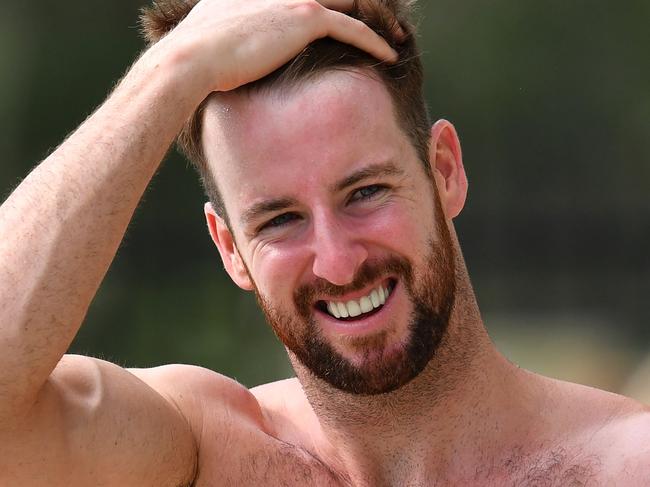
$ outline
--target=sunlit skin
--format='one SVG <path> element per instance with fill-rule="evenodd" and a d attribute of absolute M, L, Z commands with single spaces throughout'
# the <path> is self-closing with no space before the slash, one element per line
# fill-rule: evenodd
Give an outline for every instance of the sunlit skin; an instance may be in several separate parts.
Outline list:
<path fill-rule="evenodd" d="M 451 124 L 442 120 L 433 126 L 430 158 L 435 190 L 411 144 L 396 122 L 389 95 L 379 82 L 362 73 L 332 72 L 289 92 L 247 96 L 221 95 L 208 106 L 204 133 L 207 158 L 218 178 L 233 234 L 209 205 L 205 205 L 208 225 L 230 276 L 242 289 L 257 289 L 272 306 L 295 315 L 294 291 L 318 278 L 337 286 L 349 285 L 360 265 L 394 254 L 412 261 L 416 283 L 423 275 L 431 242 L 441 244 L 435 221 L 437 217 L 449 228 L 463 206 L 467 187 L 458 140 Z M 423 475 L 444 467 L 464 473 L 464 466 L 476 464 L 484 451 L 507 456 L 522 425 L 532 424 L 526 414 L 513 421 L 513 411 L 526 408 L 529 397 L 513 401 L 506 391 L 522 387 L 524 378 L 510 374 L 508 365 L 494 352 L 482 330 L 473 298 L 466 291 L 458 295 L 456 312 L 449 329 L 451 347 L 443 345 L 428 368 L 412 381 L 388 396 L 350 396 L 313 377 L 290 352 L 289 356 L 302 385 L 277 383 L 255 393 L 266 411 L 274 411 L 279 398 L 292 421 L 273 419 L 282 440 L 305 445 L 331 467 L 363 482 L 369 478 L 403 480 L 416 465 L 426 465 Z M 413 307 L 399 282 L 386 307 L 369 319 L 375 323 L 370 328 L 348 332 L 323 313 L 315 312 L 314 317 L 324 336 L 334 348 L 352 363 L 363 363 L 365 350 L 354 347 L 351 335 L 371 337 L 383 331 L 387 333 L 386 349 L 398 349 L 408 338 L 407 324 Z M 342 188 L 339 183 L 362 170 L 389 164 L 397 168 Z M 269 199 L 290 204 L 247 221 L 251 208 Z M 494 436 L 475 426 L 459 435 L 458 427 L 492 416 L 489 427 L 502 433 Z M 375 184 L 388 187 L 365 201 L 360 196 Z M 355 298 L 365 290 L 355 290 L 338 299 Z M 478 379 L 483 370 L 492 370 L 492 375 Z M 305 326 L 299 321 L 292 321 L 290 326 Z M 401 452 L 399 461 L 393 460 L 395 452 Z M 439 213 L 434 198 L 440 198 Z"/>
<path fill-rule="evenodd" d="M 207 208 L 211 229 L 231 276 L 244 290 L 253 288 L 244 263 L 262 296 L 272 306 L 295 314 L 293 295 L 296 289 L 319 278 L 337 286 L 350 285 L 360 265 L 394 255 L 405 256 L 413 263 L 417 277 L 430 250 L 430 238 L 440 245 L 436 231 L 433 186 L 410 141 L 396 123 L 390 99 L 381 83 L 362 73 L 331 73 L 284 94 L 245 97 L 224 96 L 214 102 L 206 118 L 206 154 L 217 172 L 239 255 L 234 249 L 228 228 Z M 383 332 L 387 334 L 386 351 L 403 344 L 408 338 L 407 324 L 412 308 L 402 282 L 398 282 L 385 306 L 374 315 L 350 327 L 316 308 L 313 314 L 319 329 L 336 350 L 353 363 L 361 363 L 364 351 L 355 346 L 355 339 Z M 317 299 L 343 301 L 360 298 L 393 276 L 383 276 L 376 281 L 340 296 L 321 295 Z M 250 212 L 268 201 L 276 201 L 283 208 Z"/>
<path fill-rule="evenodd" d="M 389 96 L 381 84 L 365 74 L 330 73 L 287 94 L 245 97 L 222 95 L 208 107 L 204 133 L 207 158 L 218 175 L 233 234 L 211 207 L 206 204 L 207 223 L 229 274 L 240 287 L 251 290 L 255 287 L 272 305 L 290 313 L 295 312 L 293 292 L 318 277 L 338 286 L 348 286 L 361 264 L 393 254 L 406 257 L 413 263 L 416 283 L 422 272 L 432 242 L 440 244 L 436 216 L 448 227 L 461 210 L 467 190 L 457 137 L 450 123 L 441 120 L 432 128 L 432 169 L 436 185 L 435 190 L 408 138 L 397 125 Z M 258 396 L 270 411 L 278 398 L 285 397 L 297 422 L 290 426 L 278 421 L 279 433 L 284 440 L 309 445 L 331 467 L 361 478 L 373 470 L 373 475 L 404 475 L 403 467 L 378 460 L 390 451 L 403 451 L 405 443 L 415 446 L 416 437 L 421 445 L 411 451 L 413 461 L 424 462 L 433 469 L 453 451 L 431 450 L 426 445 L 436 415 L 435 395 L 463 377 L 456 377 L 464 359 L 456 356 L 447 368 L 437 363 L 396 395 L 402 416 L 391 415 L 382 398 L 356 403 L 310 375 L 289 352 L 290 359 L 311 401 L 322 399 L 316 417 L 296 383 L 287 389 L 279 383 Z M 323 333 L 336 350 L 352 362 L 362 362 L 364 351 L 352 346 L 350 336 L 386 331 L 389 338 L 385 348 L 398 347 L 408 338 L 407 325 L 412 308 L 399 282 L 386 308 L 370 318 L 376 323 L 368 330 L 347 332 L 333 325 L 333 319 L 317 311 L 314 315 Z M 295 202 L 250 221 L 241 221 L 258 202 L 278 199 Z M 338 189 L 339 183 L 365 169 L 390 164 L 398 168 Z M 474 402 L 482 389 L 473 386 L 466 396 L 453 399 L 454 405 L 473 417 L 477 412 L 461 404 Z M 340 429 L 339 419 L 374 418 L 360 428 Z M 374 198 L 362 201 L 361 194 L 374 185 L 387 186 Z M 457 331 L 453 341 L 462 340 L 469 351 L 477 346 Z M 338 299 L 356 298 L 376 283 L 365 289 L 354 291 Z M 502 364 L 490 354 L 490 367 L 500 368 Z M 386 440 L 388 431 L 399 431 L 401 436 Z M 474 319 L 473 311 L 463 310 L 463 319 Z M 435 197 L 440 197 L 440 213 L 436 213 Z M 479 445 L 471 436 L 462 440 Z M 448 350 L 443 361 L 452 360 Z M 293 439 L 295 427 L 302 431 Z"/>
<path fill-rule="evenodd" d="M 343 288 L 349 286 L 360 266 L 393 255 L 404 257 L 413 263 L 416 283 L 426 274 L 426 253 L 441 241 L 437 220 L 450 231 L 456 256 L 456 300 L 446 337 L 427 367 L 415 378 L 392 393 L 367 396 L 345 393 L 314 377 L 290 351 L 289 355 L 300 383 L 294 379 L 252 389 L 280 440 L 304 446 L 334 471 L 360 485 L 402 485 L 407 478 L 415 485 L 430 485 L 442 470 L 451 484 L 469 485 L 486 476 L 499 485 L 513 475 L 508 464 L 526 465 L 567 452 L 592 451 L 601 454 L 593 433 L 614 406 L 612 400 L 571 385 L 562 385 L 519 369 L 500 356 L 487 337 L 455 236 L 453 220 L 463 208 L 468 187 L 458 139 L 452 124 L 441 119 L 432 126 L 429 161 L 435 184 L 429 178 L 394 116 L 389 95 L 378 81 L 362 73 L 331 72 L 287 92 L 266 93 L 262 96 L 219 95 L 207 108 L 204 133 L 207 158 L 218 179 L 233 233 L 208 204 L 205 209 L 209 228 L 230 277 L 245 290 L 257 289 L 269 306 L 291 315 L 297 311 L 292 295 L 300 287 L 319 279 Z M 313 316 L 318 327 L 331 346 L 353 364 L 365 365 L 367 348 L 357 346 L 360 339 L 386 334 L 385 351 L 398 350 L 406 342 L 412 305 L 399 281 L 385 308 L 349 330 L 315 308 Z M 562 459 L 569 470 L 574 463 L 589 472 L 599 469 L 587 459 Z M 600 408 L 586 415 L 576 396 L 599 402 Z M 375 175 L 342 187 L 341 182 L 375 167 Z M 359 297 L 378 282 L 336 297 L 342 300 Z M 490 457 L 496 468 L 480 473 L 474 468 Z M 301 320 L 291 320 L 286 327 L 305 327 Z M 561 437 L 564 446 L 560 453 L 553 450 Z"/>
<path fill-rule="evenodd" d="M 160 40 L 139 58 L 105 103 L 24 179 L 0 209 L 0 484 L 27 486 L 193 486 L 238 485 L 360 487 L 458 485 L 649 485 L 648 408 L 620 396 L 539 376 L 508 363 L 487 335 L 453 226 L 464 205 L 467 186 L 459 139 L 452 124 L 442 119 L 431 127 L 426 167 L 397 123 L 386 88 L 368 73 L 349 70 L 315 74 L 311 80 L 285 91 L 272 89 L 257 94 L 225 93 L 273 72 L 318 38 L 329 37 L 367 52 L 382 62 L 396 62 L 397 54 L 373 29 L 345 14 L 356 10 L 353 0 L 203 0 L 170 32 L 170 10 L 155 8 Z M 186 364 L 127 370 L 103 360 L 66 354 L 112 261 L 138 203 L 171 143 L 202 101 L 214 91 L 206 112 L 201 138 L 228 212 L 219 216 L 206 204 L 208 227 L 230 276 L 241 288 L 258 292 L 273 328 L 287 346 L 297 377 L 249 388 L 214 371 Z M 356 299 L 381 283 L 395 288 L 383 307 L 365 318 L 339 322 L 324 312 L 324 301 Z M 329 355 L 314 353 L 327 342 L 341 372 L 351 363 L 354 373 L 337 382 L 293 351 L 299 346 L 318 359 Z M 444 275 L 453 282 L 453 305 L 444 292 Z M 384 379 L 401 364 L 410 364 L 391 382 Z M 435 344 L 425 353 L 415 354 L 413 344 Z M 435 342 L 419 330 L 442 330 Z M 549 170 L 562 170 L 563 161 L 549 161 Z M 373 384 L 372 392 L 348 385 Z M 180 17 L 190 4 L 179 1 Z"/>

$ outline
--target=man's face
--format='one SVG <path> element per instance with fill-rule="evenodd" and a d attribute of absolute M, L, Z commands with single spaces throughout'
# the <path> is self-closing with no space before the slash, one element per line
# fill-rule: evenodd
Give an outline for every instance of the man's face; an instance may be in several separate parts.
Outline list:
<path fill-rule="evenodd" d="M 207 109 L 205 124 L 206 155 L 219 182 L 238 251 L 270 324 L 295 359 L 321 379 L 341 390 L 362 394 L 389 392 L 403 385 L 422 371 L 433 355 L 446 329 L 454 298 L 455 285 L 453 251 L 446 223 L 429 177 L 410 142 L 397 125 L 390 97 L 381 82 L 355 72 L 330 72 L 288 93 L 223 96 Z"/>

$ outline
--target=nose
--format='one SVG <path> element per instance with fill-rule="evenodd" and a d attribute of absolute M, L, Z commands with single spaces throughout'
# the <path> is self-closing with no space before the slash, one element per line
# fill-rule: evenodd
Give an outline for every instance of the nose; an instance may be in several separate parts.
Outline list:
<path fill-rule="evenodd" d="M 359 268 L 368 257 L 368 253 L 366 249 L 355 237 L 352 233 L 332 217 L 326 216 L 314 220 L 314 234 L 313 251 L 314 255 L 313 266 L 313 272 L 316 276 L 326 280 L 335 285 L 342 286 L 351 283 Z"/>

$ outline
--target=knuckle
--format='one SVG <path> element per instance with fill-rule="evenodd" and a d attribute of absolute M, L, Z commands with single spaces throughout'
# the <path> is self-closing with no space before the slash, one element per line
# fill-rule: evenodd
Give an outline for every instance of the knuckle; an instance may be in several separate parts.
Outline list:
<path fill-rule="evenodd" d="M 366 24 L 362 22 L 355 19 L 349 19 L 352 20 L 347 23 L 346 28 L 351 31 L 357 36 L 361 36 L 365 38 L 374 33 Z"/>
<path fill-rule="evenodd" d="M 373 32 L 365 23 L 359 20 L 353 19 L 350 20 L 352 21 L 348 23 L 349 28 L 353 29 L 360 33 L 364 33 Z"/>
<path fill-rule="evenodd" d="M 303 19 L 301 20 L 312 19 L 322 13 L 323 8 L 320 3 L 315 0 L 298 0 L 293 4 L 292 8 L 295 14 Z"/>

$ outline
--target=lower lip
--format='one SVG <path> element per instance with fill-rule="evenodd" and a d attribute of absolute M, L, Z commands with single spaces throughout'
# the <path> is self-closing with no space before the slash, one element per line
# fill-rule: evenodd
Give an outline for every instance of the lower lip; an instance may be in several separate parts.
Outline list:
<path fill-rule="evenodd" d="M 365 317 L 361 316 L 354 320 L 348 321 L 341 321 L 320 310 L 316 310 L 323 323 L 323 327 L 339 335 L 352 336 L 358 336 L 372 333 L 377 331 L 386 326 L 387 322 L 385 315 L 392 308 L 393 298 L 399 287 L 399 283 L 396 283 L 385 303 L 377 312 Z"/>

